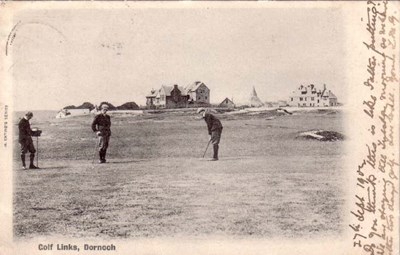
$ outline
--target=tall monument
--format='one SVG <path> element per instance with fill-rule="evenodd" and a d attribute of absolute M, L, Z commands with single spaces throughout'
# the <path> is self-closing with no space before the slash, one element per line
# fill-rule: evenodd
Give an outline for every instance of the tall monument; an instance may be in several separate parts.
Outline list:
<path fill-rule="evenodd" d="M 258 98 L 257 93 L 254 86 L 253 85 L 253 89 L 251 95 L 250 94 L 249 106 L 254 107 L 259 107 L 264 106 L 264 105 L 260 99 Z"/>

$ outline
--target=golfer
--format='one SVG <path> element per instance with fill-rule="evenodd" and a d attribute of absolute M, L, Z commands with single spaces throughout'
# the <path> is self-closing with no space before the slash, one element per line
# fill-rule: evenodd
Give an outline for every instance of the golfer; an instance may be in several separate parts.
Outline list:
<path fill-rule="evenodd" d="M 110 131 L 111 123 L 110 117 L 107 113 L 109 106 L 106 104 L 102 104 L 100 108 L 101 108 L 101 112 L 94 118 L 91 128 L 96 134 L 99 138 L 98 149 L 99 147 L 99 163 L 106 163 L 106 157 L 107 149 L 109 145 L 109 142 L 111 134 L 111 129 Z"/>
<path fill-rule="evenodd" d="M 221 123 L 219 119 L 217 118 L 207 110 L 204 108 L 199 108 L 197 111 L 198 114 L 200 114 L 207 124 L 208 130 L 209 135 L 211 136 L 210 140 L 213 145 L 213 156 L 212 161 L 216 161 L 219 159 L 218 156 L 219 144 L 223 128 Z"/>
<path fill-rule="evenodd" d="M 22 164 L 22 168 L 26 170 L 25 155 L 29 150 L 30 154 L 30 162 L 29 169 L 38 169 L 38 167 L 34 165 L 34 161 L 36 150 L 34 146 L 32 138 L 33 132 L 30 126 L 29 120 L 33 118 L 33 113 L 31 112 L 27 112 L 24 117 L 20 120 L 18 125 L 19 129 L 19 140 L 21 151 L 21 155 L 20 153 Z"/>

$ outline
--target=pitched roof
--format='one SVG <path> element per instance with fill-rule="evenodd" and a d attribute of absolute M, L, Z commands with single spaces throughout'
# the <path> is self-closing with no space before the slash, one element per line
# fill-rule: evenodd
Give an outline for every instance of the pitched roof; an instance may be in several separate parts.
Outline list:
<path fill-rule="evenodd" d="M 220 104 L 220 105 L 225 103 L 226 104 L 230 103 L 233 104 L 234 104 L 233 101 L 228 98 L 225 98 Z"/>
<path fill-rule="evenodd" d="M 297 90 L 292 91 L 292 94 L 295 96 L 301 93 L 305 95 L 313 94 L 317 94 L 318 97 L 324 97 L 337 98 L 330 90 L 328 91 L 325 84 L 324 85 L 323 89 L 317 90 L 316 86 L 313 84 L 309 84 L 311 85 L 303 86 L 305 85 L 300 85 Z"/>
<path fill-rule="evenodd" d="M 186 86 L 185 88 L 186 92 L 192 91 L 196 91 L 202 84 L 206 85 L 204 83 L 200 81 L 197 81 L 193 83 Z"/>
<path fill-rule="evenodd" d="M 156 97 L 156 96 L 157 92 L 156 94 L 157 91 L 153 89 L 152 89 L 148 95 L 145 97 Z"/>
<path fill-rule="evenodd" d="M 164 90 L 166 96 L 170 96 L 171 95 L 171 91 L 174 89 L 174 85 L 162 85 L 160 89 L 161 90 L 159 91 Z M 178 86 L 178 88 L 181 92 L 181 95 L 187 95 L 187 93 L 185 89 L 181 86 Z"/>
<path fill-rule="evenodd" d="M 329 98 L 337 98 L 336 95 L 334 95 L 330 90 L 328 94 Z"/>
<path fill-rule="evenodd" d="M 193 83 L 186 86 L 187 87 L 179 86 L 178 85 L 178 89 L 181 91 L 181 95 L 186 96 L 191 91 L 195 91 L 202 85 L 203 85 L 207 87 L 204 83 L 200 81 L 197 81 Z M 170 96 L 171 95 L 171 91 L 174 89 L 174 85 L 162 85 L 160 89 L 156 90 L 153 89 L 146 97 L 155 97 L 159 98 L 159 93 L 163 90 L 166 96 Z"/>

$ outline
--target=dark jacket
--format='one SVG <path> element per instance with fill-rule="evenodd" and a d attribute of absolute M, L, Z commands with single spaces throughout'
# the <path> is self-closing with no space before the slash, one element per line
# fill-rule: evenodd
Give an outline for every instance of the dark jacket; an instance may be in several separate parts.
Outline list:
<path fill-rule="evenodd" d="M 212 131 L 218 130 L 222 130 L 222 128 L 223 128 L 221 123 L 220 120 L 213 115 L 209 113 L 205 113 L 204 119 L 207 124 L 208 130 L 208 132 L 211 136 Z"/>
<path fill-rule="evenodd" d="M 19 123 L 18 125 L 19 129 L 19 142 L 26 141 L 27 139 L 31 139 L 32 133 L 32 131 L 30 125 L 29 120 L 25 119 L 27 118 L 22 118 Z"/>
<path fill-rule="evenodd" d="M 99 131 L 101 132 L 101 136 L 110 136 L 111 134 L 111 129 L 110 131 L 111 123 L 110 116 L 108 115 L 98 114 L 93 121 L 91 127 L 94 133 L 95 132 Z"/>

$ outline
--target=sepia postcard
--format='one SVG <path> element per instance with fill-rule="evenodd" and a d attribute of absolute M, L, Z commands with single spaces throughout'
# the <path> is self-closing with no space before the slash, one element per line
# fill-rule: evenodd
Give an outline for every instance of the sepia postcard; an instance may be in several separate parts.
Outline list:
<path fill-rule="evenodd" d="M 363 1 L 123 1 L 82 2 L 78 1 L 0 2 L 0 255 L 47 255 L 152 254 L 159 255 L 194 254 L 359 255 L 399 255 L 399 102 L 400 2 L 367 0 Z"/>

